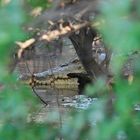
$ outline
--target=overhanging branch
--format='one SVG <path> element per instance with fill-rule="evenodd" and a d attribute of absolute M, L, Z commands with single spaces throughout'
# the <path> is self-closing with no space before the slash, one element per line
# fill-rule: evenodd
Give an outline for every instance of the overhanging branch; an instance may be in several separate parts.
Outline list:
<path fill-rule="evenodd" d="M 61 25 L 61 28 L 50 31 L 47 32 L 40 35 L 39 39 L 32 38 L 27 40 L 23 42 L 19 42 L 19 41 L 15 43 L 19 46 L 18 54 L 17 52 L 18 56 L 19 60 L 22 56 L 22 52 L 23 53 L 25 49 L 30 48 L 28 47 L 32 46 L 33 43 L 40 41 L 44 41 L 44 40 L 48 42 L 50 42 L 62 36 L 68 36 L 74 32 L 78 31 L 79 30 L 84 27 L 88 26 L 91 24 L 88 22 L 83 22 L 85 23 L 73 24 L 69 24 L 68 26 L 62 27 Z"/>

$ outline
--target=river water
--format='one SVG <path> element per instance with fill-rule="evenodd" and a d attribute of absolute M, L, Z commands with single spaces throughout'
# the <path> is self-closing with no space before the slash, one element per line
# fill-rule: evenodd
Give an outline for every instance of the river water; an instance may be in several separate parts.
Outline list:
<path fill-rule="evenodd" d="M 43 101 L 47 103 L 49 105 L 45 105 L 41 102 L 39 110 L 37 110 L 31 114 L 29 114 L 28 121 L 44 122 L 46 121 L 55 120 L 59 122 L 61 120 L 65 120 L 65 116 L 74 108 L 81 109 L 87 109 L 90 104 L 91 104 L 98 99 L 92 99 L 87 97 L 83 95 L 78 95 L 78 88 L 60 89 L 50 88 L 46 87 L 43 87 L 39 88 L 35 88 L 35 91 Z M 67 68 L 65 69 L 62 68 L 61 70 L 59 69 L 61 65 L 65 65 L 66 64 L 77 57 L 76 53 L 72 45 L 66 45 L 70 43 L 71 42 L 67 41 L 66 40 L 66 44 L 64 45 L 62 53 L 57 52 L 56 51 L 54 56 L 54 49 L 51 51 L 47 48 L 43 46 L 36 47 L 34 50 L 27 50 L 23 59 L 18 63 L 17 68 L 19 75 L 20 79 L 25 80 L 26 80 L 26 78 L 38 73 L 39 75 L 44 74 L 45 70 L 46 71 L 53 74 L 56 70 L 61 71 L 61 73 L 66 72 L 66 70 L 70 72 L 74 72 L 76 70 Z M 33 91 L 33 96 L 35 95 Z"/>
<path fill-rule="evenodd" d="M 59 123 L 60 119 L 61 121 L 65 121 L 66 120 L 66 116 L 74 109 L 79 110 L 84 110 L 86 109 L 92 104 L 98 100 L 97 98 L 91 98 L 84 95 L 79 95 L 78 96 L 76 88 L 75 90 L 62 90 L 46 89 L 39 89 L 37 93 L 38 93 L 43 100 L 47 103 L 48 103 L 48 105 L 44 105 L 43 102 L 41 106 L 40 104 L 40 109 L 38 110 L 34 113 L 29 115 L 28 121 L 33 121 L 41 123 L 44 122 L 54 122 Z"/>

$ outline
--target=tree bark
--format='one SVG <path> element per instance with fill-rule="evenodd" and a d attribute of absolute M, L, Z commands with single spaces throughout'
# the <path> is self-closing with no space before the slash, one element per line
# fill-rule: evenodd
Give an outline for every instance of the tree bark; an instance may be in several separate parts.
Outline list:
<path fill-rule="evenodd" d="M 92 43 L 94 38 L 97 34 L 96 30 L 90 27 L 85 27 L 81 29 L 80 28 L 79 33 L 74 33 L 69 37 L 72 43 L 73 44 L 78 56 L 86 71 L 91 77 L 95 79 L 101 76 L 105 76 L 104 70 L 99 66 L 95 60 L 92 55 Z"/>

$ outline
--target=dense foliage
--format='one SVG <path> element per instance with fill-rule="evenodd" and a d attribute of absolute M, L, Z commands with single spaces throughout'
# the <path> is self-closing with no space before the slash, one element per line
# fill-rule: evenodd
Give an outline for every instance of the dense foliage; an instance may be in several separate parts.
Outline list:
<path fill-rule="evenodd" d="M 132 61 L 134 73 L 134 80 L 124 80 L 121 76 L 121 68 L 127 59 L 129 54 L 139 50 L 140 40 L 140 35 L 139 12 L 140 7 L 139 0 L 132 4 L 130 0 L 106 1 L 102 2 L 100 6 L 101 12 L 101 16 L 97 20 L 102 22 L 99 30 L 103 35 L 104 40 L 107 46 L 112 50 L 114 54 L 120 54 L 113 57 L 111 61 L 111 67 L 114 74 L 114 79 L 115 83 L 112 90 L 115 97 L 113 104 L 108 104 L 111 95 L 108 92 L 105 81 L 102 79 L 98 79 L 94 85 L 87 86 L 86 90 L 87 94 L 93 95 L 96 93 L 107 93 L 100 98 L 92 105 L 88 109 L 72 112 L 72 117 L 70 117 L 60 130 L 49 122 L 45 124 L 32 122 L 27 122 L 28 114 L 32 112 L 37 108 L 37 104 L 39 104 L 32 95 L 27 88 L 24 87 L 19 84 L 16 79 L 16 75 L 9 75 L 7 69 L 7 65 L 9 57 L 8 55 L 14 45 L 15 40 L 23 40 L 26 35 L 21 30 L 21 26 L 26 22 L 26 14 L 24 8 L 24 1 L 13 0 L 8 3 L 4 4 L 3 0 L 1 0 L 0 13 L 1 18 L 0 23 L 0 63 L 1 67 L 0 72 L 0 139 L 5 140 L 23 140 L 27 139 L 34 140 L 41 140 L 52 139 L 52 140 L 61 135 L 67 140 L 87 140 L 85 139 L 94 140 L 138 140 L 140 137 L 140 112 L 135 110 L 135 106 L 139 104 L 140 100 L 139 90 L 140 76 L 140 71 L 139 56 L 134 54 Z M 46 1 L 38 1 L 28 0 L 32 6 L 42 6 L 46 5 Z"/>

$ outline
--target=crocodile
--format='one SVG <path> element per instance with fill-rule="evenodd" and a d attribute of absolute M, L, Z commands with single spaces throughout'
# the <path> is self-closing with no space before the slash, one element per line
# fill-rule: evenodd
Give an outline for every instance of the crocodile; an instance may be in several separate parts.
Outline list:
<path fill-rule="evenodd" d="M 45 46 L 39 47 L 38 43 L 36 47 L 32 50 L 27 50 L 24 55 L 20 62 L 19 62 L 17 66 L 18 68 L 19 69 L 27 67 L 26 70 L 27 71 L 24 75 L 24 72 L 20 71 L 20 73 L 22 76 L 20 79 L 32 87 L 42 87 L 60 89 L 79 89 L 80 93 L 83 90 L 86 84 L 91 82 L 92 80 L 85 70 L 78 57 L 72 54 L 76 54 L 75 50 L 72 50 L 72 46 L 63 46 L 64 48 L 64 54 L 60 53 L 61 56 L 56 56 L 55 60 L 59 61 L 60 58 L 60 64 L 55 66 L 53 66 L 55 62 L 54 63 L 54 59 L 52 56 L 54 49 L 50 52 L 46 51 L 46 47 Z M 98 61 L 100 54 L 97 54 L 99 49 L 104 51 L 104 46 L 99 43 L 100 37 L 99 39 L 95 38 L 97 40 L 93 40 L 93 50 L 92 54 L 93 54 L 97 63 L 99 64 L 102 62 Z M 45 68 L 44 69 L 44 70 L 40 72 L 37 68 L 37 72 L 35 69 L 36 65 L 35 63 L 40 63 L 36 66 L 39 67 L 43 67 L 40 65 L 46 65 L 46 61 L 49 65 L 49 66 Z M 70 57 L 74 57 L 62 64 L 62 60 L 63 62 L 68 56 L 68 51 L 70 52 L 71 51 Z M 41 56 L 41 63 L 37 61 L 39 60 Z M 65 50 L 66 47 L 68 50 Z"/>
<path fill-rule="evenodd" d="M 83 67 L 78 58 L 74 58 L 76 59 L 70 60 L 70 61 L 66 63 L 56 67 L 40 73 L 35 73 L 28 75 L 22 75 L 20 78 L 21 81 L 29 85 L 33 88 L 43 88 L 50 89 L 48 88 L 61 89 L 67 89 L 69 90 L 74 89 L 79 91 L 80 94 L 86 84 L 90 82 L 91 82 L 91 80 L 87 73 L 85 71 Z"/>

